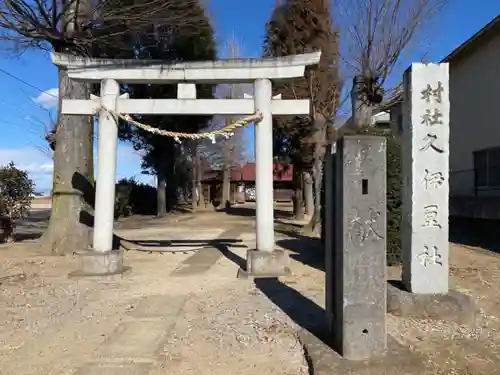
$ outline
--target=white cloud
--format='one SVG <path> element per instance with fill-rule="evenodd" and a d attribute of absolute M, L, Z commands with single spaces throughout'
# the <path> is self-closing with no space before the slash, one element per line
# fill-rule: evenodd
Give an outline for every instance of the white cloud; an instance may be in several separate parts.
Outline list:
<path fill-rule="evenodd" d="M 52 177 L 53 163 L 51 158 L 35 148 L 31 147 L 22 147 L 24 148 L 10 149 L 0 149 L 0 165 L 4 166 L 13 161 L 17 168 L 27 171 L 31 179 L 35 182 L 37 190 L 45 191 L 50 189 L 52 185 Z"/>
<path fill-rule="evenodd" d="M 37 191 L 49 192 L 52 187 L 53 167 L 52 157 L 33 147 L 21 147 L 23 148 L 5 149 L 0 149 L 0 166 L 4 166 L 13 161 L 17 168 L 27 171 L 31 179 L 35 182 Z M 148 183 L 152 182 L 152 177 L 141 175 L 141 156 L 129 144 L 121 143 L 118 145 L 117 164 L 117 179 L 134 176 L 137 180 Z M 96 164 L 95 173 L 97 173 L 97 153 L 94 149 L 94 161 Z"/>
<path fill-rule="evenodd" d="M 59 95 L 58 88 L 51 88 L 42 93 L 37 97 L 33 99 L 34 102 L 48 109 L 56 107 L 58 104 L 58 97 Z"/>

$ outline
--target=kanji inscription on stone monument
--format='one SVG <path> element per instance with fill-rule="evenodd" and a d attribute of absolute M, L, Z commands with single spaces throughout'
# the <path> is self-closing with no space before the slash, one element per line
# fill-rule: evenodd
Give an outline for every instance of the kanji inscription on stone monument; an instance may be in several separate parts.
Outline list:
<path fill-rule="evenodd" d="M 437 86 L 434 90 L 431 85 L 427 84 L 426 88 L 421 92 L 422 94 L 421 99 L 425 99 L 426 103 L 430 103 L 432 98 L 436 103 L 442 103 L 442 94 L 444 91 L 444 89 L 441 81 L 438 81 Z"/>
<path fill-rule="evenodd" d="M 436 246 L 424 246 L 424 250 L 419 256 L 418 254 L 418 258 L 421 264 L 425 267 L 429 265 L 442 265 L 441 259 L 441 255 L 438 252 L 438 250 Z"/>
<path fill-rule="evenodd" d="M 403 283 L 411 292 L 425 294 L 448 293 L 448 201 L 449 187 L 448 180 L 449 170 L 448 166 L 449 150 L 449 89 L 447 64 L 413 64 L 405 74 L 405 101 L 403 107 L 403 165 L 404 181 L 408 181 L 408 186 L 404 186 L 403 199 Z"/>
<path fill-rule="evenodd" d="M 441 224 L 439 224 L 438 219 L 439 209 L 438 205 L 432 204 L 434 205 L 430 205 L 424 206 L 424 222 L 421 227 L 428 228 L 442 228 Z"/>
<path fill-rule="evenodd" d="M 357 209 L 354 209 L 354 218 L 350 222 L 348 229 L 349 237 L 349 241 L 357 245 L 363 246 L 364 242 L 370 239 L 373 240 L 379 240 L 383 238 L 378 232 L 379 230 L 376 228 L 380 225 L 378 222 L 380 218 L 380 213 L 370 208 L 368 218 L 366 219 L 361 218 Z"/>
<path fill-rule="evenodd" d="M 419 149 L 422 151 L 426 151 L 430 149 L 431 149 L 439 153 L 443 153 L 444 149 L 441 147 L 437 145 L 437 139 L 438 139 L 437 135 L 432 133 L 427 133 L 423 139 L 423 144 L 421 148 Z"/>
<path fill-rule="evenodd" d="M 442 172 L 431 172 L 427 169 L 424 170 L 425 173 L 422 181 L 423 181 L 426 190 L 430 189 L 434 189 L 438 188 L 444 183 L 445 179 Z"/>
<path fill-rule="evenodd" d="M 422 118 L 421 124 L 424 124 L 428 126 L 439 125 L 443 124 L 442 120 L 442 116 L 443 116 L 439 109 L 433 109 L 435 110 L 427 109 L 426 109 L 425 113 L 422 115 L 421 120 Z"/>

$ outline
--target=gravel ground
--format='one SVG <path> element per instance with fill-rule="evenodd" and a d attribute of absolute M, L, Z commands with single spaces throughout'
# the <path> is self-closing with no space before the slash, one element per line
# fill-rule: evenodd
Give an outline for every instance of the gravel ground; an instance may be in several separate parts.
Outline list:
<path fill-rule="evenodd" d="M 199 274 L 173 277 L 172 273 L 194 253 L 164 255 L 133 252 L 126 253 L 126 263 L 133 266 L 132 274 L 122 279 L 106 280 L 71 279 L 66 276 L 77 267 L 73 258 L 38 256 L 35 244 L 18 245 L 0 247 L 0 260 L 0 372 L 4 375 L 71 375 L 96 358 L 97 352 L 113 334 L 118 326 L 131 318 L 129 313 L 141 298 L 164 296 L 185 296 L 186 300 L 183 310 L 175 320 L 171 332 L 167 332 L 165 349 L 160 345 L 158 362 L 150 374 L 174 373 L 178 375 L 228 373 L 253 374 L 308 374 L 302 348 L 297 339 L 293 322 L 250 282 L 236 279 L 237 265 L 223 256 L 209 269 Z M 205 229 L 216 221 L 218 228 L 213 229 L 216 237 L 220 227 L 231 226 L 240 221 L 227 218 L 227 223 L 208 214 L 200 216 Z M 192 230 L 186 230 L 186 238 L 192 238 L 192 234 L 200 224 L 187 221 L 181 225 L 193 225 Z M 164 236 L 177 228 L 170 226 Z M 249 219 L 241 220 L 249 228 Z M 239 248 L 239 252 L 244 256 L 245 248 Z M 140 233 L 134 230 L 129 233 Z"/>
<path fill-rule="evenodd" d="M 191 296 L 185 308 L 183 317 L 178 320 L 170 338 L 165 346 L 166 360 L 166 369 L 176 374 L 280 374 L 285 375 L 289 374 L 304 375 L 308 374 L 308 368 L 301 345 L 296 337 L 296 325 L 260 291 L 248 285 L 244 287 L 234 288 L 223 288 Z"/>
<path fill-rule="evenodd" d="M 299 244 L 310 252 L 313 247 L 283 236 L 276 241 L 292 253 L 292 276 L 270 284 L 236 280 L 237 265 L 223 256 L 205 272 L 174 277 L 172 273 L 193 254 L 160 255 L 128 252 L 125 261 L 133 266 L 133 272 L 127 278 L 110 281 L 71 280 L 66 275 L 77 267 L 71 258 L 37 256 L 35 245 L 0 246 L 0 370 L 3 375 L 71 375 L 85 363 L 93 359 L 98 348 L 126 318 L 138 299 L 154 296 L 182 296 L 186 302 L 161 347 L 157 365 L 150 375 L 169 374 L 184 375 L 205 374 L 309 374 L 303 351 L 296 334 L 297 325 L 313 326 L 323 312 L 324 302 L 324 275 L 322 263 L 315 258 L 297 252 Z M 498 297 L 500 286 L 500 256 L 456 245 L 451 247 L 451 286 L 474 297 L 482 313 L 477 326 L 473 328 L 450 323 L 402 318 L 387 315 L 388 331 L 399 342 L 422 356 L 439 375 L 477 375 L 497 373 L 500 365 L 500 308 Z M 208 213 L 175 224 L 168 222 L 169 232 L 182 225 L 188 235 L 199 228 L 240 226 L 246 231 L 241 236 L 249 247 L 253 247 L 252 218 Z M 236 248 L 232 251 L 243 259 L 246 248 Z M 123 227 L 136 228 L 141 223 L 131 220 Z M 155 220 L 156 229 L 167 223 Z M 399 269 L 389 269 L 393 275 L 399 273 Z"/>

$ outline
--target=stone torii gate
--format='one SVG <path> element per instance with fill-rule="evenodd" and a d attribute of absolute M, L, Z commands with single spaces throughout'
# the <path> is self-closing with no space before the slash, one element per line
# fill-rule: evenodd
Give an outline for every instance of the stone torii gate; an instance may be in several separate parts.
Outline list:
<path fill-rule="evenodd" d="M 262 118 L 255 126 L 256 189 L 256 250 L 249 250 L 247 254 L 247 274 L 251 276 L 276 276 L 286 273 L 286 258 L 282 252 L 275 250 L 273 190 L 273 148 L 272 115 L 296 115 L 309 114 L 310 108 L 309 100 L 283 100 L 272 96 L 272 81 L 304 76 L 306 66 L 319 64 L 321 52 L 276 58 L 224 60 L 173 64 L 167 64 L 157 61 L 118 60 L 81 58 L 57 53 L 52 55 L 53 63 L 68 70 L 69 79 L 102 84 L 100 97 L 93 97 L 86 100 L 66 99 L 62 101 L 61 113 L 68 115 L 99 115 L 97 179 L 93 244 L 93 249 L 81 252 L 80 275 L 109 275 L 124 272 L 122 251 L 112 251 L 116 172 L 116 159 L 118 135 L 117 118 L 112 113 L 129 114 L 172 115 L 250 115 L 259 112 Z M 196 99 L 196 83 L 232 83 L 254 82 L 254 97 L 241 99 Z M 178 99 L 129 99 L 127 95 L 119 95 L 119 84 L 178 84 Z"/>

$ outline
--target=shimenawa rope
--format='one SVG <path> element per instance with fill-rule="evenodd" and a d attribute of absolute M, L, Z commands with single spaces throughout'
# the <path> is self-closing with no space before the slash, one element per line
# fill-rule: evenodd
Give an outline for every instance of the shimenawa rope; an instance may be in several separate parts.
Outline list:
<path fill-rule="evenodd" d="M 105 110 L 116 118 L 121 119 L 136 126 L 141 129 L 150 133 L 162 136 L 172 137 L 179 141 L 180 138 L 191 139 L 201 139 L 206 138 L 214 140 L 215 135 L 223 135 L 227 136 L 234 132 L 235 129 L 246 126 L 251 123 L 260 121 L 262 118 L 262 114 L 258 112 L 227 125 L 220 129 L 208 132 L 194 133 L 189 133 L 169 131 L 157 128 L 147 124 L 142 123 L 134 119 L 128 114 L 123 114 L 106 108 L 101 105 L 101 109 Z"/>

